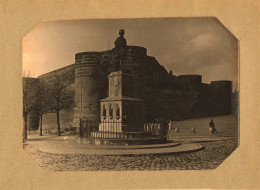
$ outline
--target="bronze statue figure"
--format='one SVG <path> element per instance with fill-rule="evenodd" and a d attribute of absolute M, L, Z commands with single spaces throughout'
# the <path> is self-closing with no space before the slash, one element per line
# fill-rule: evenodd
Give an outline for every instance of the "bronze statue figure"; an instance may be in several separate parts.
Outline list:
<path fill-rule="evenodd" d="M 113 54 L 115 64 L 119 63 L 120 65 L 121 70 L 123 70 L 123 68 L 127 54 L 127 42 L 125 38 L 124 37 L 124 30 L 122 29 L 119 30 L 119 34 L 120 36 L 116 39 L 115 43 L 114 41 L 115 46 Z"/>

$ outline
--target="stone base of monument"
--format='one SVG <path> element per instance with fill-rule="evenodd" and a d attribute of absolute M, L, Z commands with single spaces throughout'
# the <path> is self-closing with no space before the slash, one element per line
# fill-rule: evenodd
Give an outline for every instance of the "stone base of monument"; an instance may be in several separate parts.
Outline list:
<path fill-rule="evenodd" d="M 167 138 L 164 136 L 155 136 L 150 132 L 143 131 L 127 132 L 118 132 L 98 131 L 94 131 L 89 134 L 89 135 L 81 137 L 77 137 L 77 142 L 80 143 L 98 145 L 143 145 L 156 144 L 160 144 L 167 143 Z"/>
<path fill-rule="evenodd" d="M 99 144 L 108 145 L 143 145 L 160 144 L 167 143 L 167 139 L 166 138 L 160 139 L 162 138 L 151 138 L 149 139 L 95 139 L 89 140 L 89 143 L 92 144 L 101 145 Z"/>
<path fill-rule="evenodd" d="M 171 141 L 167 141 L 167 143 L 159 144 L 154 144 L 144 145 L 146 144 L 138 145 L 114 145 L 116 144 L 109 146 L 111 145 L 106 145 L 102 144 L 99 146 L 94 145 L 96 144 L 91 144 L 77 143 L 73 144 L 73 148 L 76 149 L 85 149 L 83 148 L 90 149 L 96 149 L 101 150 L 99 149 L 113 150 L 118 149 L 116 150 L 122 149 L 120 150 L 129 149 L 149 149 L 162 148 L 166 148 L 179 146 L 182 144 L 177 142 Z"/>
<path fill-rule="evenodd" d="M 39 147 L 39 150 L 43 152 L 59 154 L 76 154 L 93 155 L 97 156 L 98 155 L 126 156 L 130 156 L 134 155 L 138 156 L 143 155 L 155 155 L 178 154 L 185 153 L 202 150 L 204 148 L 200 144 L 194 143 L 183 144 L 171 141 L 161 144 L 137 145 L 99 145 L 79 143 L 69 140 L 71 141 L 65 142 L 60 141 L 57 145 L 57 141 L 51 141 L 42 146 Z"/>
<path fill-rule="evenodd" d="M 78 143 L 86 144 L 101 145 L 145 145 L 160 144 L 168 143 L 167 138 L 149 137 L 151 138 L 130 138 L 132 139 L 126 138 L 113 138 L 88 138 L 78 137 L 77 140 Z"/>

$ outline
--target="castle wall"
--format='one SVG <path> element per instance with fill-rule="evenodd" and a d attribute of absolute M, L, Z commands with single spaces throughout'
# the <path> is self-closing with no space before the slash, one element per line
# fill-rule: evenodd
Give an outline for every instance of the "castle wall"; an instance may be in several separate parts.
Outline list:
<path fill-rule="evenodd" d="M 47 81 L 56 75 L 64 75 L 68 83 L 68 88 L 74 91 L 75 79 L 75 69 L 76 65 L 74 64 L 67 66 L 53 71 L 39 76 L 38 77 L 39 80 L 45 80 Z M 43 123 L 42 121 L 43 129 L 43 134 L 45 131 L 45 129 L 49 129 L 53 131 L 56 131 L 57 129 L 57 118 L 56 113 L 49 113 L 43 115 Z M 61 130 L 65 129 L 66 128 L 71 128 L 73 125 L 73 119 L 74 111 L 73 109 L 69 111 L 60 111 L 60 124 Z"/>
<path fill-rule="evenodd" d="M 189 74 L 191 75 L 179 75 L 178 78 L 181 82 L 181 83 L 189 85 L 198 85 L 202 83 L 202 76 L 200 75 L 193 75 Z"/>
<path fill-rule="evenodd" d="M 73 76 L 74 78 L 75 68 L 75 64 L 71 64 L 71 65 L 55 70 L 44 74 L 37 77 L 37 78 L 42 79 L 47 79 L 55 75 L 66 74 L 70 74 L 72 78 L 71 77 L 71 82 L 74 83 Z"/>
<path fill-rule="evenodd" d="M 180 85 L 191 90 L 199 90 L 199 89 L 201 86 L 202 80 L 202 76 L 200 75 L 188 74 L 190 75 L 179 75 L 178 78 Z"/>
<path fill-rule="evenodd" d="M 133 90 L 135 89 L 133 96 L 140 99 L 144 100 L 144 112 L 146 120 L 165 117 L 176 120 L 186 119 L 231 113 L 231 99 L 232 81 L 214 81 L 210 84 L 202 84 L 202 75 L 187 75 L 175 76 L 167 72 L 165 68 L 152 56 L 147 56 L 147 52 L 146 48 L 135 46 L 128 46 L 128 52 L 124 68 L 135 74 Z M 107 77 L 110 73 L 118 70 L 117 66 L 113 64 L 112 50 L 100 52 L 84 52 L 75 54 L 75 64 L 70 65 L 42 75 L 37 78 L 42 79 L 47 79 L 57 74 L 66 74 L 70 76 L 70 86 L 75 92 L 75 109 L 63 114 L 61 118 L 61 127 L 79 127 L 79 119 L 99 119 L 100 115 L 100 109 L 99 100 L 108 96 L 108 81 Z M 57 125 L 55 114 L 45 114 L 43 121 L 43 125 L 56 127 Z M 33 127 L 37 122 L 37 118 L 30 115 Z"/>
<path fill-rule="evenodd" d="M 230 114 L 232 110 L 232 81 L 212 81 L 210 85 L 214 95 L 215 101 L 213 102 L 217 102 L 211 107 L 214 107 L 215 109 L 215 113 L 218 114 Z"/>
<path fill-rule="evenodd" d="M 27 129 L 30 130 L 37 130 L 39 126 L 39 117 L 37 113 L 33 110 L 32 110 L 28 113 L 27 118 Z M 30 93 L 33 93 L 34 91 L 33 87 L 38 84 L 38 79 L 36 78 L 27 77 L 23 77 L 23 88 L 29 89 L 28 90 L 31 95 L 34 95 Z"/>
<path fill-rule="evenodd" d="M 146 58 L 147 54 L 147 49 L 143 47 L 135 46 L 128 46 L 128 50 L 126 60 L 126 65 L 131 65 L 136 61 L 138 61 Z M 129 69 L 131 69 L 130 67 Z"/>
<path fill-rule="evenodd" d="M 33 111 L 29 113 L 27 117 L 27 129 L 30 130 L 38 130 L 39 124 L 39 116 Z"/>
<path fill-rule="evenodd" d="M 75 72 L 75 98 L 77 104 L 75 110 L 74 124 L 77 125 L 79 118 L 83 119 L 87 117 L 97 118 L 98 117 L 93 115 L 99 115 L 99 112 L 92 112 L 92 115 L 87 113 L 87 111 L 80 111 L 81 107 L 85 107 L 79 103 L 81 98 L 83 99 L 83 105 L 85 100 L 85 106 L 92 104 L 91 101 L 94 102 L 97 97 L 104 97 L 108 96 L 108 79 L 104 77 L 113 72 L 117 70 L 117 65 L 113 65 L 112 56 L 112 52 L 110 49 L 109 51 L 99 52 L 85 52 L 79 53 L 75 55 L 75 64 L 85 64 L 76 67 Z M 134 85 L 133 89 L 135 89 L 133 96 L 143 99 L 148 104 L 152 103 L 148 100 L 153 100 L 155 91 L 158 93 L 160 92 L 159 86 L 165 86 L 167 83 L 168 72 L 157 61 L 154 57 L 147 56 L 147 52 L 146 48 L 135 46 L 128 46 L 128 52 L 124 69 L 128 70 L 135 74 Z M 96 80 L 90 79 L 83 79 L 81 76 L 79 80 L 77 74 L 79 71 L 80 73 L 85 72 L 84 67 L 88 67 L 91 71 L 91 68 L 90 64 L 95 65 L 94 67 L 99 67 L 101 74 L 102 72 L 103 81 L 100 78 Z M 91 84 L 99 84 L 102 87 L 95 89 L 91 89 L 93 85 Z M 92 97 L 84 98 L 84 94 L 88 94 L 88 92 L 92 93 Z M 81 89 L 86 91 L 80 93 Z M 145 107 L 143 112 L 147 112 Z M 102 84 L 99 83 L 102 81 Z"/>
<path fill-rule="evenodd" d="M 56 113 L 48 113 L 43 115 L 43 132 L 44 134 L 46 129 L 53 130 L 53 132 L 57 130 L 57 118 Z M 60 110 L 60 122 L 61 130 L 64 130 L 66 128 L 72 128 L 73 126 L 73 120 L 74 112 L 72 111 L 67 112 L 62 110 L 61 112 Z"/>

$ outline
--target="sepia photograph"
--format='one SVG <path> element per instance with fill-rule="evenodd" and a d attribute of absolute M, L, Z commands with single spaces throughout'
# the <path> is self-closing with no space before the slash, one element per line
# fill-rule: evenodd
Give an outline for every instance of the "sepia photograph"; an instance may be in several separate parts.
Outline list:
<path fill-rule="evenodd" d="M 141 171 L 150 170 L 214 170 L 238 148 L 240 132 L 239 127 L 239 40 L 215 17 L 188 17 L 184 18 L 100 19 L 56 21 L 41 21 L 22 40 L 23 122 L 22 142 L 24 151 L 43 169 L 47 171 L 122 171 L 137 170 Z"/>

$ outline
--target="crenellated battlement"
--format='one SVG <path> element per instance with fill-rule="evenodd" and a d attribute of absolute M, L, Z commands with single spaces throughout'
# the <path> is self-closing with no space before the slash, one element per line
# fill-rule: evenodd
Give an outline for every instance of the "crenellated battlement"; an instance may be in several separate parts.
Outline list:
<path fill-rule="evenodd" d="M 99 64 L 101 62 L 102 58 L 102 52 L 80 52 L 82 53 L 77 53 L 75 56 L 75 61 L 76 65 L 78 63 L 95 64 Z"/>
<path fill-rule="evenodd" d="M 178 78 L 182 84 L 191 85 L 197 85 L 202 83 L 202 76 L 200 75 L 190 74 L 188 75 L 179 75 Z"/>
<path fill-rule="evenodd" d="M 114 48 L 111 50 L 110 50 L 99 52 L 81 52 L 76 54 L 75 57 L 75 61 L 76 65 L 78 63 L 95 64 L 98 64 L 105 61 L 105 60 L 112 61 L 112 53 L 113 55 Z M 133 60 L 133 58 L 145 58 L 147 55 L 147 49 L 143 47 L 139 46 L 127 46 L 127 60 Z"/>
<path fill-rule="evenodd" d="M 47 73 L 41 75 L 36 78 L 47 78 L 58 74 L 59 76 L 59 74 L 71 72 L 73 75 L 75 70 L 76 65 L 75 64 L 71 64 L 71 65 L 64 67 L 61 68 Z"/>
<path fill-rule="evenodd" d="M 143 47 L 139 46 L 128 46 L 127 49 L 128 47 L 127 52 L 127 56 L 130 57 L 143 57 L 147 56 L 147 49 Z"/>

